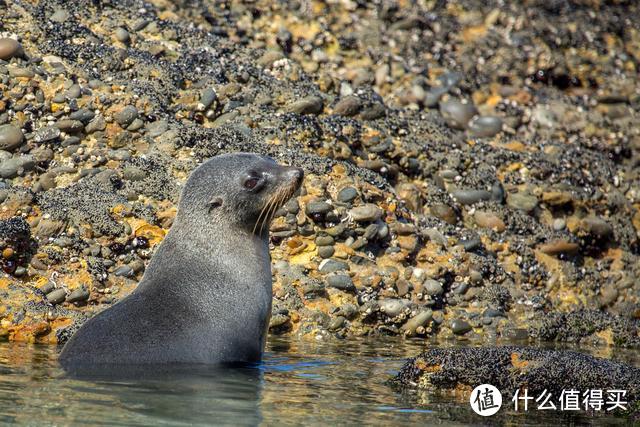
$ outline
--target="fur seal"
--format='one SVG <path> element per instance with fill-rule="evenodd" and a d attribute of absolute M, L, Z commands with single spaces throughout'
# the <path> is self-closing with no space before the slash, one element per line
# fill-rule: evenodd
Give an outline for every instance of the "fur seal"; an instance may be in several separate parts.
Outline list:
<path fill-rule="evenodd" d="M 275 211 L 297 191 L 303 179 L 303 172 L 300 168 L 279 165 L 271 158 L 249 153 L 235 153 L 213 157 L 194 170 L 183 188 L 174 223 L 152 258 L 139 285 L 131 294 L 86 322 L 71 338 L 60 353 L 60 363 L 68 371 L 80 366 L 103 365 L 140 365 L 175 363 L 210 364 L 260 361 L 264 347 L 271 312 L 272 278 L 268 239 L 269 224 Z"/>

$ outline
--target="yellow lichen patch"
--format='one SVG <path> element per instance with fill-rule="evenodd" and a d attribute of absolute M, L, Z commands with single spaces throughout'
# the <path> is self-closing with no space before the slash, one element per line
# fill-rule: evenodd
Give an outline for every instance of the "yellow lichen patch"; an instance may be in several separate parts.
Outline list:
<path fill-rule="evenodd" d="M 606 329 L 595 333 L 596 336 L 600 338 L 610 346 L 614 346 L 614 336 L 613 331 L 609 328 Z"/>
<path fill-rule="evenodd" d="M 31 342 L 31 343 L 35 342 L 38 337 L 48 334 L 51 330 L 48 322 L 44 321 L 39 321 L 32 323 L 22 324 L 14 328 L 10 329 L 9 338 L 12 341 Z"/>
<path fill-rule="evenodd" d="M 352 304 L 356 305 L 357 303 L 355 296 L 339 290 L 331 290 L 329 293 L 329 300 L 334 306 L 338 307 L 344 304 Z"/>
<path fill-rule="evenodd" d="M 292 264 L 296 264 L 303 265 L 308 264 L 317 254 L 317 249 L 315 243 L 311 243 L 306 246 L 301 252 L 297 253 L 289 258 L 289 262 Z"/>
<path fill-rule="evenodd" d="M 487 27 L 483 24 L 481 25 L 473 26 L 463 29 L 462 36 L 463 41 L 467 43 L 472 43 L 483 37 L 487 34 Z"/>
<path fill-rule="evenodd" d="M 135 219 L 131 221 L 132 223 L 132 227 L 135 231 L 135 237 L 144 237 L 149 240 L 150 247 L 160 243 L 164 238 L 166 234 L 165 230 L 157 226 L 146 223 L 141 220 Z"/>
<path fill-rule="evenodd" d="M 520 370 L 522 370 L 526 368 L 529 364 L 529 362 L 525 360 L 520 359 L 520 354 L 516 353 L 512 353 L 511 356 L 511 362 L 514 367 Z"/>

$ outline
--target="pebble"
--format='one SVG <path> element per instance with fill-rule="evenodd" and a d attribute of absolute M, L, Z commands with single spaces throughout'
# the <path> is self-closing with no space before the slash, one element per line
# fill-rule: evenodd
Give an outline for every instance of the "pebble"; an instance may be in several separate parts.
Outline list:
<path fill-rule="evenodd" d="M 0 38 L 0 60 L 8 60 L 14 57 L 18 56 L 22 56 L 23 52 L 22 45 L 17 41 L 13 39 L 9 38 Z"/>
<path fill-rule="evenodd" d="M 117 27 L 114 33 L 114 34 L 117 40 L 123 43 L 128 43 L 130 40 L 130 36 L 129 32 L 125 29 L 121 27 Z"/>
<path fill-rule="evenodd" d="M 202 91 L 200 96 L 200 100 L 196 107 L 196 111 L 206 111 L 215 101 L 217 99 L 217 95 L 214 89 L 208 88 Z"/>
<path fill-rule="evenodd" d="M 138 112 L 137 108 L 131 105 L 128 105 L 118 112 L 114 114 L 114 118 L 117 123 L 123 128 L 125 128 L 131 124 L 138 116 Z"/>
<path fill-rule="evenodd" d="M 133 269 L 128 265 L 124 265 L 119 267 L 114 271 L 114 276 L 127 277 L 132 277 L 134 273 Z"/>
<path fill-rule="evenodd" d="M 566 226 L 566 220 L 563 218 L 557 218 L 553 220 L 552 227 L 555 231 L 559 231 L 563 230 Z"/>
<path fill-rule="evenodd" d="M 338 193 L 337 197 L 338 201 L 345 203 L 349 203 L 353 201 L 358 195 L 358 193 L 356 189 L 352 187 L 346 187 L 342 189 Z"/>
<path fill-rule="evenodd" d="M 486 212 L 477 210 L 474 214 L 474 219 L 477 225 L 483 228 L 487 228 L 495 231 L 500 232 L 504 231 L 506 227 L 504 222 L 499 217 L 494 214 L 490 212 Z"/>
<path fill-rule="evenodd" d="M 300 114 L 320 114 L 323 109 L 323 100 L 318 96 L 314 96 L 312 95 L 301 99 L 288 105 L 286 111 L 295 113 Z"/>
<path fill-rule="evenodd" d="M 433 296 L 437 296 L 443 294 L 444 290 L 442 284 L 439 282 L 435 280 L 431 279 L 427 279 L 423 284 L 425 293 L 428 295 Z"/>
<path fill-rule="evenodd" d="M 318 246 L 317 251 L 318 249 L 318 255 L 322 258 L 324 259 L 332 257 L 335 253 L 335 248 L 332 246 Z"/>
<path fill-rule="evenodd" d="M 347 96 L 339 101 L 334 107 L 334 113 L 344 116 L 354 116 L 360 111 L 362 107 L 362 103 L 358 97 L 354 96 Z"/>
<path fill-rule="evenodd" d="M 370 222 L 378 220 L 382 217 L 383 212 L 377 205 L 373 204 L 367 204 L 355 207 L 350 210 L 349 214 L 352 219 L 357 222 Z"/>
<path fill-rule="evenodd" d="M 473 136 L 481 138 L 484 137 L 492 137 L 502 131 L 503 122 L 501 118 L 493 116 L 482 116 L 473 120 L 468 124 L 468 128 L 470 132 Z"/>
<path fill-rule="evenodd" d="M 346 321 L 345 317 L 340 316 L 338 316 L 334 318 L 329 322 L 328 329 L 332 331 L 335 331 L 341 328 L 345 325 Z"/>
<path fill-rule="evenodd" d="M 453 333 L 457 335 L 463 335 L 472 330 L 472 326 L 466 321 L 461 319 L 457 319 L 453 320 L 450 327 Z"/>
<path fill-rule="evenodd" d="M 422 311 L 408 320 L 400 329 L 404 332 L 406 336 L 414 336 L 418 328 L 425 325 L 432 319 L 433 313 L 430 309 L 425 309 L 427 310 Z"/>
<path fill-rule="evenodd" d="M 62 131 L 68 133 L 76 133 L 82 131 L 84 128 L 84 124 L 78 120 L 64 119 L 56 122 L 56 127 Z"/>
<path fill-rule="evenodd" d="M 581 226 L 585 231 L 594 236 L 601 238 L 605 238 L 611 236 L 613 233 L 613 227 L 605 221 L 600 218 L 594 217 L 590 217 L 582 220 Z"/>
<path fill-rule="evenodd" d="M 55 126 L 46 126 L 42 127 L 35 131 L 33 139 L 35 143 L 44 143 L 52 141 L 58 138 L 61 132 L 59 128 Z"/>
<path fill-rule="evenodd" d="M 405 300 L 393 299 L 386 299 L 379 302 L 380 311 L 381 311 L 390 317 L 395 317 L 403 311 L 406 306 Z"/>
<path fill-rule="evenodd" d="M 12 151 L 18 148 L 23 144 L 24 140 L 24 136 L 20 128 L 10 124 L 0 126 L 0 150 Z"/>
<path fill-rule="evenodd" d="M 567 253 L 569 254 L 577 252 L 579 248 L 578 244 L 563 239 L 559 239 L 554 241 L 540 245 L 539 250 L 544 253 L 550 255 L 558 255 L 563 253 Z"/>
<path fill-rule="evenodd" d="M 311 201 L 306 204 L 305 209 L 306 214 L 310 216 L 318 214 L 325 214 L 333 210 L 333 206 L 326 202 L 322 201 Z"/>
<path fill-rule="evenodd" d="M 446 101 L 440 102 L 440 111 L 447 124 L 452 128 L 462 130 L 466 128 L 469 121 L 478 113 L 476 108 L 471 102 L 463 102 L 453 98 Z"/>
<path fill-rule="evenodd" d="M 90 292 L 86 289 L 87 288 L 83 286 L 73 291 L 66 297 L 66 301 L 71 303 L 76 302 L 81 302 L 86 301 L 90 296 Z"/>
<path fill-rule="evenodd" d="M 356 290 L 351 278 L 347 275 L 341 274 L 336 275 L 331 275 L 326 278 L 327 283 L 329 287 L 331 287 L 342 290 L 347 291 L 351 291 Z"/>
<path fill-rule="evenodd" d="M 523 193 L 516 193 L 512 194 L 509 194 L 507 198 L 507 205 L 515 209 L 522 210 L 526 212 L 530 212 L 534 210 L 538 205 L 538 201 L 537 197 L 529 194 Z"/>
<path fill-rule="evenodd" d="M 345 262 L 334 259 L 325 259 L 319 264 L 318 271 L 325 274 L 330 273 L 341 271 L 347 271 L 350 269 L 349 265 Z"/>
<path fill-rule="evenodd" d="M 477 203 L 477 202 L 491 200 L 492 196 L 491 192 L 484 190 L 456 190 L 451 193 L 451 195 L 455 200 L 461 204 L 465 205 L 469 205 Z"/>
<path fill-rule="evenodd" d="M 65 301 L 66 295 L 66 294 L 65 290 L 60 288 L 61 289 L 56 289 L 47 294 L 46 298 L 49 303 L 54 304 L 59 304 Z"/>

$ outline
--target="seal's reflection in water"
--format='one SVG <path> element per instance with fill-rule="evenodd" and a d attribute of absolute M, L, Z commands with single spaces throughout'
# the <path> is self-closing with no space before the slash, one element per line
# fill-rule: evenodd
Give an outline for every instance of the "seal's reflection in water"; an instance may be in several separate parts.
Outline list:
<path fill-rule="evenodd" d="M 80 393 L 86 390 L 94 394 L 101 392 L 110 395 L 104 397 L 116 404 L 118 409 L 136 413 L 148 420 L 156 419 L 160 423 L 178 423 L 218 425 L 257 425 L 261 423 L 260 403 L 264 379 L 261 365 L 202 365 L 178 364 L 174 365 L 118 366 L 96 366 L 86 369 L 78 369 L 67 375 L 74 380 L 74 389 Z"/>

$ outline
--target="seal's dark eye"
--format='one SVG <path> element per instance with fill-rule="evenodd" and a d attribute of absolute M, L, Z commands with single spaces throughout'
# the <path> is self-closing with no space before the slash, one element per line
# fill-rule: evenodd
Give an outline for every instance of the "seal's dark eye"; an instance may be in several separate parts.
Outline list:
<path fill-rule="evenodd" d="M 250 190 L 255 189 L 259 182 L 259 179 L 254 177 L 251 177 L 246 180 L 245 180 L 244 184 L 245 188 L 249 189 Z"/>

